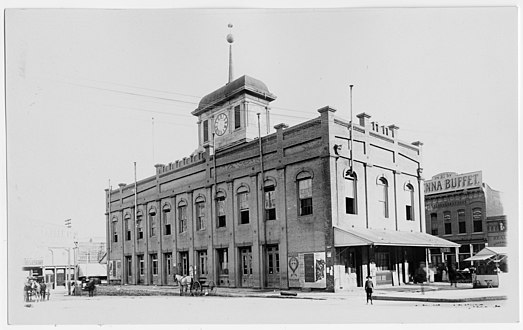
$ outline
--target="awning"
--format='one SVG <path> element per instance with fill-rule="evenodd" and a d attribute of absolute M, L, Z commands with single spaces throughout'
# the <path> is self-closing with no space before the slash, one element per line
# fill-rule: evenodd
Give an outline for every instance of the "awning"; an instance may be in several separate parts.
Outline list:
<path fill-rule="evenodd" d="M 493 257 L 498 256 L 506 256 L 508 252 L 508 248 L 504 247 L 486 247 L 481 250 L 475 255 L 464 260 L 465 261 L 475 261 L 486 260 Z"/>
<path fill-rule="evenodd" d="M 422 247 L 431 248 L 454 247 L 458 247 L 461 245 L 435 236 L 420 232 L 414 232 L 360 228 L 343 229 L 334 227 L 334 243 L 335 247 L 357 246 L 369 246 L 373 245 L 390 246 L 399 246 Z"/>
<path fill-rule="evenodd" d="M 91 263 L 87 264 L 78 264 L 78 277 L 107 277 L 107 264 Z"/>

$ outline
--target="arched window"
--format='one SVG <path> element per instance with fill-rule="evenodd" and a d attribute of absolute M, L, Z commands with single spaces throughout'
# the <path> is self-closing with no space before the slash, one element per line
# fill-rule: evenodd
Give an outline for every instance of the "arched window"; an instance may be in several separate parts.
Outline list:
<path fill-rule="evenodd" d="M 130 220 L 131 222 L 131 217 L 130 213 L 126 213 L 124 217 L 124 221 L 126 237 L 126 240 L 131 240 L 131 227 Z"/>
<path fill-rule="evenodd" d="M 113 217 L 112 220 L 112 228 L 113 238 L 113 242 L 118 242 L 118 234 L 117 229 L 118 219 L 117 217 Z"/>
<path fill-rule="evenodd" d="M 482 232 L 483 230 L 483 225 L 482 227 L 483 221 L 482 209 L 480 208 L 475 208 L 472 210 L 473 226 L 473 232 Z"/>
<path fill-rule="evenodd" d="M 156 235 L 156 214 L 157 212 L 155 207 L 151 207 L 149 210 L 149 236 L 152 237 Z"/>
<path fill-rule="evenodd" d="M 313 213 L 313 205 L 312 182 L 312 176 L 309 172 L 303 171 L 297 175 L 297 179 L 299 206 L 299 216 L 310 215 Z"/>
<path fill-rule="evenodd" d="M 378 199 L 384 218 L 389 218 L 389 214 L 388 195 L 388 184 L 387 180 L 383 177 L 380 177 L 378 180 L 379 195 Z"/>
<path fill-rule="evenodd" d="M 250 222 L 249 215 L 249 190 L 247 186 L 243 185 L 237 190 L 238 205 L 239 209 L 239 214 L 240 224 L 247 224 Z"/>
<path fill-rule="evenodd" d="M 179 233 L 185 233 L 187 230 L 187 203 L 185 200 L 181 200 L 178 204 L 178 213 L 179 229 Z"/>
<path fill-rule="evenodd" d="M 437 213 L 432 213 L 430 214 L 431 230 L 431 234 L 437 236 L 439 231 L 438 230 L 439 226 L 438 222 Z"/>
<path fill-rule="evenodd" d="M 452 233 L 452 225 L 451 212 L 449 211 L 445 211 L 443 212 L 444 224 L 444 234 L 447 235 L 451 235 Z"/>
<path fill-rule="evenodd" d="M 205 230 L 205 200 L 202 196 L 198 196 L 195 201 L 196 219 L 196 231 Z"/>
<path fill-rule="evenodd" d="M 265 220 L 275 220 L 276 218 L 276 204 L 275 185 L 275 181 L 271 179 L 267 179 L 264 183 L 264 196 Z"/>
<path fill-rule="evenodd" d="M 218 228 L 222 227 L 226 227 L 226 196 L 225 192 L 222 191 L 218 191 L 216 197 L 216 206 L 217 222 L 217 226 Z"/>
<path fill-rule="evenodd" d="M 345 206 L 346 214 L 357 214 L 357 190 L 356 186 L 357 182 L 357 178 L 356 173 L 352 172 L 349 170 L 345 170 L 344 173 L 346 197 L 345 198 Z"/>
<path fill-rule="evenodd" d="M 162 208 L 162 222 L 164 225 L 164 235 L 171 235 L 171 223 L 169 223 L 169 219 L 168 214 L 170 213 L 171 209 L 171 207 L 169 203 L 165 203 Z"/>
<path fill-rule="evenodd" d="M 405 203 L 406 207 L 405 206 L 406 212 L 406 220 L 414 221 L 415 217 L 414 216 L 414 189 L 413 187 L 410 183 L 405 186 L 406 194 L 406 199 Z"/>

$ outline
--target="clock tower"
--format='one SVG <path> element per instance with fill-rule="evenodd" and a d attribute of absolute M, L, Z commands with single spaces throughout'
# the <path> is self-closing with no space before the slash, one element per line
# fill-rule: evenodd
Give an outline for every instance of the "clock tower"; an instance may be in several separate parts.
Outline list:
<path fill-rule="evenodd" d="M 271 93 L 262 81 L 246 75 L 236 79 L 232 80 L 232 46 L 233 38 L 230 33 L 227 37 L 229 44 L 229 81 L 226 85 L 203 97 L 192 114 L 198 117 L 199 147 L 213 146 L 214 137 L 214 149 L 224 148 L 252 140 L 258 137 L 258 113 L 260 124 L 260 132 L 262 136 L 270 133 L 270 112 L 269 103 L 277 98 Z"/>

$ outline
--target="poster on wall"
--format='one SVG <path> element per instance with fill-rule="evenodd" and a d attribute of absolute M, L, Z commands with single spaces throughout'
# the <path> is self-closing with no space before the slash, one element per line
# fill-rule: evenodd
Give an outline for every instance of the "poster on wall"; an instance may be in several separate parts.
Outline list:
<path fill-rule="evenodd" d="M 309 253 L 289 254 L 288 258 L 289 276 L 289 286 L 292 287 L 321 288 L 326 288 L 326 261 L 325 252 L 316 252 L 314 253 Z"/>
<path fill-rule="evenodd" d="M 109 279 L 112 280 L 121 280 L 121 260 L 110 260 L 109 265 Z"/>

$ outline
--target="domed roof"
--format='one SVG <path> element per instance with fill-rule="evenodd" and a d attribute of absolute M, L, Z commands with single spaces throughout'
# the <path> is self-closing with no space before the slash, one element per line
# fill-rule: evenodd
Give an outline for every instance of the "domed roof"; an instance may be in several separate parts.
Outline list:
<path fill-rule="evenodd" d="M 203 97 L 199 103 L 198 108 L 191 113 L 196 116 L 214 107 L 219 105 L 240 93 L 247 93 L 257 97 L 261 98 L 270 102 L 276 99 L 276 96 L 270 93 L 266 85 L 261 81 L 246 75 L 244 75 L 209 94 Z"/>

